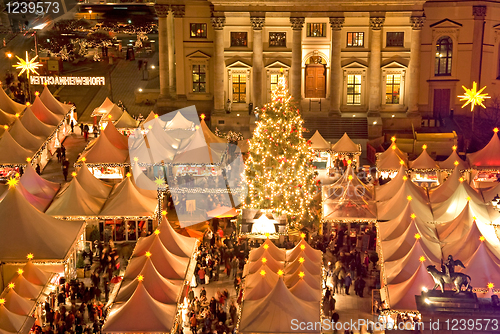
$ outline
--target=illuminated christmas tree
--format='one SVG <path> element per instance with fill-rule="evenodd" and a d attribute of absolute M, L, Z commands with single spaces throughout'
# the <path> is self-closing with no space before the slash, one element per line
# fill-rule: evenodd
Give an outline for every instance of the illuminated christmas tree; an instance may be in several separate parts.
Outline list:
<path fill-rule="evenodd" d="M 310 146 L 310 142 L 302 137 L 303 121 L 298 110 L 291 102 L 291 97 L 288 92 L 285 79 L 281 73 L 276 89 L 272 93 L 272 102 L 266 105 L 260 110 L 258 122 L 249 146 L 249 156 L 245 164 L 245 174 L 248 187 L 248 196 L 245 203 L 246 208 L 270 210 L 279 214 L 285 214 L 289 217 L 289 221 L 293 227 L 299 227 L 312 220 L 314 215 L 311 211 L 310 206 L 314 196 L 319 191 L 319 182 L 316 178 L 317 174 L 312 163 L 313 159 L 313 151 Z"/>

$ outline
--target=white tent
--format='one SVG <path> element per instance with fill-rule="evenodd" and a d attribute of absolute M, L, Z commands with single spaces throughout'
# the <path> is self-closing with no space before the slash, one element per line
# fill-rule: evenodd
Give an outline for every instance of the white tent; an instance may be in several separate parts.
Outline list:
<path fill-rule="evenodd" d="M 170 333 L 176 313 L 176 304 L 164 304 L 154 299 L 148 292 L 143 283 L 139 283 L 135 291 L 129 300 L 123 304 L 116 304 L 112 307 L 107 319 L 104 324 L 102 330 L 103 333 Z"/>
<path fill-rule="evenodd" d="M 240 333 L 295 333 L 291 328 L 292 319 L 296 319 L 299 322 L 311 322 L 315 323 L 320 321 L 320 313 L 316 302 L 307 302 L 293 295 L 284 284 L 283 279 L 279 279 L 271 292 L 264 298 L 257 300 L 247 300 L 243 301 L 239 332 Z M 300 333 L 320 333 L 319 329 L 310 331 L 301 329 Z"/>
<path fill-rule="evenodd" d="M 11 114 L 8 113 L 0 109 L 0 125 L 9 125 L 9 126 L 15 122 L 18 118 L 16 115 Z M 17 114 L 18 117 L 20 115 L 18 114 Z"/>
<path fill-rule="evenodd" d="M 123 111 L 122 115 L 120 117 L 114 124 L 114 125 L 117 129 L 136 128 L 140 122 L 136 120 L 126 111 Z"/>
<path fill-rule="evenodd" d="M 76 178 L 73 178 L 67 186 L 59 192 L 50 206 L 46 211 L 46 214 L 59 217 L 66 217 L 73 216 L 71 217 L 88 216 L 97 216 L 102 208 L 106 199 L 92 196 L 82 187 Z"/>
<path fill-rule="evenodd" d="M 9 130 L 9 132 L 13 139 L 23 147 L 27 149 L 31 150 L 35 152 L 39 149 L 44 142 L 45 138 L 38 136 L 36 136 L 29 132 L 24 126 L 21 121 L 17 120 L 14 124 Z"/>
<path fill-rule="evenodd" d="M 95 177 L 90 171 L 85 162 L 84 162 L 78 170 L 76 177 L 79 183 L 86 192 L 90 195 L 94 197 L 99 198 L 106 199 L 112 190 L 112 186 L 103 182 Z"/>
<path fill-rule="evenodd" d="M 32 105 L 28 107 L 39 120 L 46 124 L 56 126 L 60 123 L 64 116 L 53 113 L 47 106 L 46 107 L 39 97 L 36 97 L 33 104 Z"/>
<path fill-rule="evenodd" d="M 27 164 L 23 174 L 20 179 L 20 183 L 24 189 L 28 192 L 33 195 L 47 200 L 47 205 L 52 200 L 59 189 L 61 184 L 49 181 L 38 175 L 34 169 L 31 164 Z"/>
<path fill-rule="evenodd" d="M 471 278 L 471 285 L 475 288 L 487 288 L 489 283 L 492 283 L 496 289 L 500 284 L 500 261 L 496 255 L 492 253 L 488 244 L 483 242 L 478 247 L 466 262 L 463 261 L 466 268 L 464 269 L 457 266 L 456 271 L 469 275 Z"/>
<path fill-rule="evenodd" d="M 434 282 L 432 278 L 426 270 L 426 262 L 421 262 L 421 264 L 412 276 L 407 280 L 398 284 L 388 284 L 388 291 L 390 308 L 394 310 L 407 311 L 412 311 L 417 310 L 416 302 L 414 296 L 416 295 L 420 295 L 424 287 L 430 289 L 434 286 Z"/>
<path fill-rule="evenodd" d="M 379 155 L 376 164 L 378 170 L 399 170 L 400 166 L 400 161 L 402 160 L 405 166 L 408 166 L 408 161 L 407 154 L 401 151 L 393 141 L 390 147 Z"/>
<path fill-rule="evenodd" d="M 17 114 L 21 114 L 26 107 L 26 106 L 23 105 L 16 102 L 11 99 L 10 98 L 3 89 L 0 89 L 0 105 L 2 106 L 2 110 L 8 113 L 13 115 Z"/>
<path fill-rule="evenodd" d="M 23 115 L 20 119 L 21 122 L 28 131 L 34 135 L 41 136 L 46 138 L 53 133 L 55 129 L 54 125 L 47 124 L 38 119 L 29 106 L 25 111 Z"/>
<path fill-rule="evenodd" d="M 107 137 L 103 132 L 95 141 L 93 145 L 88 149 L 82 153 L 78 161 L 79 162 L 83 162 L 85 157 L 85 162 L 89 164 L 100 163 L 114 163 L 119 164 L 127 162 L 129 151 L 128 153 L 128 149 L 120 149 L 115 146 Z"/>
<path fill-rule="evenodd" d="M 148 265 L 147 262 L 152 262 L 152 263 L 160 275 L 167 279 L 176 280 L 184 280 L 189 260 L 184 258 L 179 257 L 171 253 L 161 245 L 149 251 L 151 254 L 150 256 L 146 255 L 131 258 L 124 274 L 124 279 L 133 279 L 137 277 L 145 266 Z"/>
<path fill-rule="evenodd" d="M 346 153 L 357 154 L 361 154 L 361 150 L 359 145 L 353 142 L 345 132 L 344 134 L 340 140 L 335 143 L 332 147 L 332 151 L 338 153 Z"/>
<path fill-rule="evenodd" d="M 165 129 L 169 130 L 184 129 L 189 129 L 193 127 L 194 123 L 185 118 L 180 111 L 177 111 L 176 115 L 174 116 L 172 120 L 168 121 L 166 124 Z"/>
<path fill-rule="evenodd" d="M 378 227 L 379 237 L 381 241 L 389 241 L 395 239 L 399 237 L 406 232 L 409 226 L 414 223 L 417 227 L 422 236 L 430 240 L 438 241 L 437 235 L 435 230 L 437 225 L 427 223 L 422 221 L 412 210 L 410 203 L 407 203 L 406 207 L 396 218 L 389 220 L 385 222 L 379 222 Z"/>
<path fill-rule="evenodd" d="M 28 260 L 28 261 L 24 267 L 22 268 L 23 272 L 23 277 L 27 279 L 30 282 L 36 285 L 41 286 L 45 286 L 48 282 L 51 276 L 51 274 L 44 271 L 39 268 L 30 260 Z"/>
<path fill-rule="evenodd" d="M 262 265 L 260 269 L 256 272 L 252 274 L 250 274 L 246 276 L 244 282 L 246 291 L 248 291 L 253 288 L 257 286 L 262 279 L 265 279 L 269 285 L 273 287 L 275 286 L 280 276 L 279 276 L 277 272 L 274 272 L 269 269 L 266 265 Z M 263 269 L 266 273 L 264 276 L 260 273 Z"/>
<path fill-rule="evenodd" d="M 2 232 L 0 235 L 0 260 L 6 262 L 25 262 L 27 253 L 33 253 L 39 260 L 52 260 L 57 261 L 64 260 L 68 257 L 72 250 L 73 246 L 81 235 L 83 225 L 83 221 L 62 221 L 51 217 L 39 211 L 31 205 L 28 202 L 16 188 L 11 187 L 3 200 L 0 204 L 0 229 Z"/>
<path fill-rule="evenodd" d="M 91 115 L 91 117 L 93 117 L 98 116 L 96 117 L 102 116 L 106 114 L 112 109 L 115 104 L 107 97 L 106 97 L 102 104 L 98 107 L 94 109 Z"/>
<path fill-rule="evenodd" d="M 283 270 L 284 268 L 284 262 L 278 261 L 273 258 L 274 257 L 268 256 L 270 257 L 264 257 L 259 260 L 253 261 L 248 262 L 245 266 L 243 272 L 243 276 L 247 276 L 246 275 L 255 273 L 260 271 L 263 265 L 267 267 L 266 271 L 278 272 L 278 270 Z"/>
<path fill-rule="evenodd" d="M 147 261 L 139 274 L 145 279 L 142 283 L 141 282 L 138 277 L 130 281 L 123 281 L 114 302 L 125 302 L 130 299 L 139 284 L 145 284 L 144 286 L 150 295 L 156 300 L 165 304 L 176 304 L 179 296 L 179 293 L 183 284 L 183 280 L 169 280 L 160 275 L 160 274 L 156 269 L 151 261 Z"/>
<path fill-rule="evenodd" d="M 309 272 L 304 265 L 305 264 L 300 264 L 295 270 L 294 272 L 289 272 L 285 273 L 284 280 L 287 286 L 290 287 L 294 286 L 298 281 L 303 279 L 311 288 L 320 290 L 322 285 L 321 282 L 322 280 L 321 275 L 315 275 Z"/>
<path fill-rule="evenodd" d="M 179 149 L 181 143 L 181 139 L 172 136 L 166 131 L 162 127 L 161 122 L 159 118 L 157 118 L 148 123 L 148 128 L 149 130 L 148 135 L 148 139 L 151 133 L 161 145 L 168 149 L 172 148 L 175 150 Z"/>
<path fill-rule="evenodd" d="M 1 296 L 1 297 L 5 299 L 5 307 L 14 314 L 27 316 L 30 313 L 34 306 L 34 302 L 26 298 L 21 297 L 14 289 L 9 288 L 8 292 Z M 1 329 L 1 324 L 0 327 Z"/>
<path fill-rule="evenodd" d="M 427 152 L 426 148 L 424 148 L 421 154 L 414 160 L 409 163 L 411 168 L 415 170 L 422 170 L 437 169 L 438 165 L 435 160 L 433 160 Z"/>
<path fill-rule="evenodd" d="M 219 137 L 214 134 L 208 127 L 204 119 L 203 118 L 200 122 L 200 126 L 204 135 L 206 142 L 209 146 L 213 144 L 219 143 L 219 144 L 223 143 L 227 143 L 227 139 Z"/>
<path fill-rule="evenodd" d="M 277 280 L 266 278 L 268 276 L 268 272 L 272 272 L 268 269 L 261 269 L 266 272 L 257 271 L 256 275 L 253 275 L 254 279 L 253 286 L 249 287 L 246 286 L 245 290 L 245 294 L 244 296 L 245 300 L 257 300 L 265 297 L 270 293 L 277 282 Z"/>
<path fill-rule="evenodd" d="M 286 251 L 286 260 L 289 262 L 293 261 L 301 256 L 303 252 L 311 261 L 318 262 L 322 262 L 322 251 L 312 248 L 304 239 L 300 239 L 302 240 L 292 249 Z"/>
<path fill-rule="evenodd" d="M 295 285 L 290 288 L 290 292 L 296 297 L 307 302 L 314 302 L 318 303 L 318 309 L 320 306 L 320 302 L 322 297 L 322 293 L 320 289 L 314 289 L 303 279 L 299 279 Z"/>
<path fill-rule="evenodd" d="M 455 167 L 453 172 L 442 184 L 435 188 L 429 191 L 429 198 L 431 203 L 438 203 L 446 201 L 457 193 L 457 191 L 464 195 L 465 199 L 468 195 L 472 199 L 477 203 L 482 203 L 482 198 L 480 194 L 470 186 L 462 176 L 459 167 Z"/>
<path fill-rule="evenodd" d="M 113 124 L 112 122 L 109 122 L 103 132 L 103 133 L 111 143 L 119 149 L 122 150 L 126 150 L 129 148 L 128 143 L 128 138 L 119 132 Z"/>
<path fill-rule="evenodd" d="M 161 141 L 162 137 L 157 137 L 151 129 L 146 135 L 144 135 L 129 137 L 130 154 L 133 160 L 139 163 L 158 164 L 162 162 L 168 163 L 172 162 L 175 154 L 175 150 L 172 146 L 172 144 L 165 144 Z"/>
<path fill-rule="evenodd" d="M 23 147 L 13 139 L 9 132 L 5 132 L 0 139 L 0 164 L 7 164 L 22 165 L 26 164 L 27 158 L 31 158 L 35 152 Z"/>
<path fill-rule="evenodd" d="M 472 168 L 495 168 L 500 167 L 500 140 L 497 131 L 495 131 L 491 139 L 487 145 L 483 148 L 475 153 L 471 153 L 467 154 L 467 159 L 469 163 Z"/>
<path fill-rule="evenodd" d="M 456 149 L 453 149 L 453 150 L 449 157 L 445 160 L 441 162 L 438 162 L 440 168 L 442 169 L 446 169 L 453 170 L 457 165 L 459 169 L 460 170 L 465 170 L 469 169 L 469 165 L 467 161 L 462 160 L 458 154 L 457 155 Z M 458 165 L 455 164 L 455 162 L 458 162 Z"/>
<path fill-rule="evenodd" d="M 251 250 L 249 254 L 249 261 L 259 261 L 263 257 L 267 258 L 271 257 L 278 261 L 285 261 L 286 254 L 285 250 L 281 249 L 276 246 L 268 239 L 266 239 L 266 242 L 262 244 L 259 248 Z"/>
<path fill-rule="evenodd" d="M 395 192 L 393 198 L 381 202 L 377 202 L 377 214 L 378 220 L 389 220 L 394 219 L 405 210 L 408 201 L 409 202 L 412 212 L 416 213 L 423 222 L 429 222 L 434 220 L 430 208 L 427 204 L 426 201 L 419 196 L 420 193 L 415 192 L 412 182 L 409 179 L 405 181 L 405 185 Z"/>
<path fill-rule="evenodd" d="M 288 262 L 285 268 L 285 272 L 287 273 L 291 273 L 295 272 L 300 269 L 299 268 L 303 267 L 313 275 L 320 275 L 321 273 L 321 266 L 322 262 L 314 262 L 310 259 L 309 259 L 305 253 L 298 257 L 293 261 L 292 262 Z"/>
<path fill-rule="evenodd" d="M 194 238 L 184 236 L 176 232 L 172 227 L 164 215 L 161 224 L 159 225 L 156 233 L 162 243 L 169 251 L 178 256 L 190 258 L 195 250 L 198 241 Z M 140 251 L 139 244 L 141 242 L 141 246 L 144 247 L 148 244 L 152 243 L 154 237 L 150 236 L 145 238 L 141 238 L 137 244 L 134 253 L 135 255 L 137 251 Z M 140 241 L 142 240 L 147 240 L 149 241 Z"/>
<path fill-rule="evenodd" d="M 130 177 L 126 177 L 116 188 L 120 187 L 118 192 L 114 190 L 106 202 L 99 215 L 102 216 L 113 216 L 136 217 L 148 217 L 152 216 L 157 205 L 157 200 L 145 196 L 140 193 L 130 179 Z"/>
<path fill-rule="evenodd" d="M 207 144 L 205 138 L 201 129 L 198 129 L 190 139 L 189 144 L 185 148 L 180 151 L 178 151 L 174 158 L 173 163 L 178 164 L 216 164 L 220 162 L 223 152 L 217 151 Z M 219 148 L 220 144 L 215 147 Z"/>
<path fill-rule="evenodd" d="M 42 286 L 39 286 L 30 282 L 24 277 L 23 273 L 18 272 L 10 282 L 14 284 L 14 289 L 17 294 L 22 297 L 28 299 L 32 300 L 36 300 L 40 294 L 43 288 Z"/>
<path fill-rule="evenodd" d="M 376 201 L 384 201 L 389 199 L 393 197 L 394 193 L 398 190 L 404 185 L 404 181 L 408 180 L 407 169 L 405 165 L 400 165 L 398 172 L 395 177 L 385 184 L 377 186 L 375 189 Z M 421 189 L 422 197 L 424 194 L 424 190 L 419 187 L 415 185 L 416 187 Z"/>
<path fill-rule="evenodd" d="M 319 132 L 317 129 L 314 134 L 309 140 L 311 143 L 311 148 L 318 151 L 323 151 L 330 150 L 331 146 L 331 144 L 325 140 Z M 346 135 L 345 133 L 344 136 Z"/>
<path fill-rule="evenodd" d="M 54 113 L 57 114 L 62 115 L 66 115 L 73 107 L 72 105 L 59 102 L 52 94 L 50 91 L 47 86 L 45 86 L 43 91 L 40 96 L 40 98 L 44 105 Z"/>
<path fill-rule="evenodd" d="M 448 222 L 458 217 L 468 203 L 476 216 L 483 222 L 489 222 L 490 218 L 487 207 L 483 202 L 482 197 L 465 182 L 461 182 L 449 198 L 442 202 L 431 204 L 434 218 L 434 221 L 439 222 Z"/>
<path fill-rule="evenodd" d="M 15 333 L 28 333 L 31 326 L 34 322 L 33 318 L 16 314 L 7 309 L 6 304 L 0 304 L 0 329 L 4 331 Z"/>

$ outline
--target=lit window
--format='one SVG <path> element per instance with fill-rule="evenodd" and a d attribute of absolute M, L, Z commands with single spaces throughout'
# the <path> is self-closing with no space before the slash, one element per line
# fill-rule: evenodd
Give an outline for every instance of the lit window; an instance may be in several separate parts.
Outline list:
<path fill-rule="evenodd" d="M 364 45 L 364 33 L 362 32 L 348 32 L 347 35 L 347 46 L 350 47 L 363 47 Z"/>
<path fill-rule="evenodd" d="M 392 75 L 387 75 L 386 80 L 386 104 L 399 104 L 400 98 L 400 93 L 401 75 L 399 74 L 390 74 Z"/>
<path fill-rule="evenodd" d="M 347 104 L 350 105 L 360 105 L 361 103 L 361 75 L 348 75 L 347 78 Z"/>
<path fill-rule="evenodd" d="M 269 46 L 272 47 L 286 47 L 286 33 L 284 32 L 270 32 L 269 35 Z"/>
<path fill-rule="evenodd" d="M 326 37 L 326 23 L 308 23 L 307 26 L 307 37 Z"/>
<path fill-rule="evenodd" d="M 192 75 L 193 89 L 193 93 L 205 93 L 206 91 L 206 69 L 205 65 L 192 65 Z"/>
<path fill-rule="evenodd" d="M 278 83 L 278 79 L 279 75 L 277 74 L 271 74 L 270 79 L 271 92 L 272 91 L 274 91 L 277 87 Z"/>
<path fill-rule="evenodd" d="M 451 75 L 452 55 L 452 51 L 453 43 L 450 37 L 446 36 L 442 36 L 437 42 L 436 46 L 435 69 L 435 75 L 439 76 L 442 75 L 447 76 Z"/>
<path fill-rule="evenodd" d="M 404 45 L 404 32 L 387 32 L 386 37 L 386 46 L 389 47 L 403 47 Z"/>
<path fill-rule="evenodd" d="M 195 38 L 206 38 L 207 36 L 207 24 L 205 23 L 191 23 L 190 26 L 190 37 Z"/>
<path fill-rule="evenodd" d="M 246 102 L 246 75 L 244 74 L 234 74 L 232 75 L 233 97 L 232 102 L 235 103 L 242 103 Z"/>
<path fill-rule="evenodd" d="M 231 32 L 231 47 L 239 47 L 243 46 L 246 47 L 247 45 L 247 32 Z"/>

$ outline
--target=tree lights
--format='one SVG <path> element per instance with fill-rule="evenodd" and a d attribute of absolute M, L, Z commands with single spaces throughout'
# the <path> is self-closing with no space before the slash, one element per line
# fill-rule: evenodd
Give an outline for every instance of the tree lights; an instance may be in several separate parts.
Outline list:
<path fill-rule="evenodd" d="M 309 142 L 302 137 L 303 121 L 296 107 L 292 105 L 284 77 L 280 76 L 277 87 L 272 93 L 272 102 L 264 106 L 260 111 L 260 120 L 249 143 L 249 156 L 245 165 L 245 174 L 248 187 L 248 195 L 245 202 L 245 208 L 269 210 L 281 214 L 287 214 L 293 227 L 298 227 L 301 222 L 312 221 L 312 216 L 309 211 L 310 204 L 319 188 L 316 178 L 317 174 L 312 163 L 314 154 Z"/>

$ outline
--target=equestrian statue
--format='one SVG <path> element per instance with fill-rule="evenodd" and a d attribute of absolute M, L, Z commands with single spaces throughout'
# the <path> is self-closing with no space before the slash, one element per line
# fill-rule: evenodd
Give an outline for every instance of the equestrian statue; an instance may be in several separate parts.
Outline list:
<path fill-rule="evenodd" d="M 454 269 L 458 266 L 465 269 L 465 267 L 461 261 L 453 259 L 452 255 L 448 255 L 448 259 L 445 264 L 441 259 L 441 271 L 437 270 L 435 265 L 431 265 L 427 266 L 427 272 L 431 275 L 433 279 L 435 284 L 433 290 L 437 289 L 439 286 L 444 294 L 444 284 L 450 284 L 454 285 L 456 289 L 456 293 L 460 292 L 463 286 L 466 291 L 472 291 L 472 286 L 470 285 L 471 277 L 465 274 L 461 273 L 456 273 Z"/>

